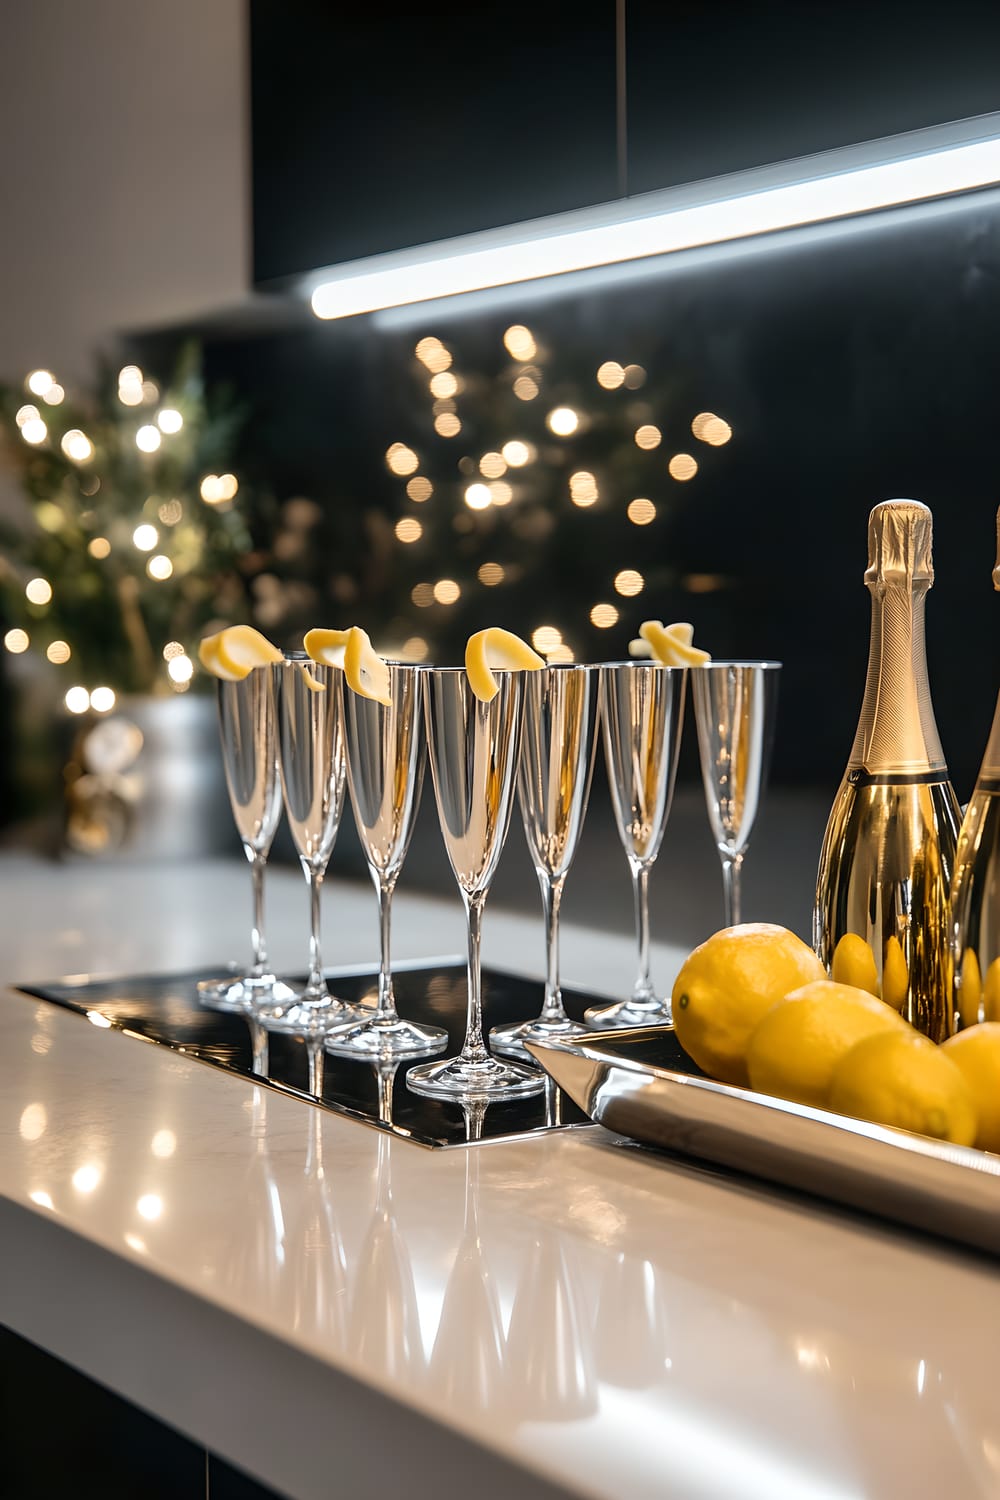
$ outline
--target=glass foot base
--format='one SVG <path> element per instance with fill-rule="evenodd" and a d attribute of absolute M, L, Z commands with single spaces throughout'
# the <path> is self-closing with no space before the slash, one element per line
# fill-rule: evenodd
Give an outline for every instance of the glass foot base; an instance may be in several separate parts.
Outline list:
<path fill-rule="evenodd" d="M 241 976 L 223 980 L 201 981 L 197 984 L 198 1001 L 207 1008 L 232 1011 L 252 1010 L 265 1005 L 285 1005 L 296 996 L 294 990 L 271 974 L 257 977 Z"/>
<path fill-rule="evenodd" d="M 325 1050 L 331 1053 L 380 1061 L 407 1056 L 425 1055 L 443 1050 L 447 1043 L 447 1031 L 435 1026 L 422 1026 L 399 1018 L 383 1019 L 375 1015 L 364 1020 L 338 1028 L 328 1036 L 325 1042 Z"/>
<path fill-rule="evenodd" d="M 609 1006 L 593 1007 L 585 1012 L 584 1019 L 587 1028 L 594 1030 L 673 1025 L 671 1000 L 668 996 L 662 1000 L 646 1001 L 627 1000 Z"/>
<path fill-rule="evenodd" d="M 560 1019 L 546 1020 L 539 1017 L 530 1021 L 510 1024 L 493 1028 L 489 1034 L 490 1044 L 494 1050 L 528 1058 L 524 1043 L 536 1041 L 543 1042 L 554 1039 L 585 1035 L 587 1030 L 585 1026 L 566 1017 Z"/>
<path fill-rule="evenodd" d="M 515 1062 L 504 1062 L 490 1056 L 479 1062 L 471 1062 L 459 1056 L 439 1062 L 411 1068 L 406 1077 L 407 1087 L 419 1094 L 456 1099 L 518 1098 L 543 1092 L 545 1086 L 545 1074 Z"/>
<path fill-rule="evenodd" d="M 360 1013 L 356 1008 L 330 995 L 312 998 L 305 994 L 289 991 L 287 1000 L 276 1003 L 262 1003 L 254 1007 L 256 1017 L 268 1031 L 295 1033 L 299 1035 L 324 1035 L 332 1029 L 358 1020 Z"/>

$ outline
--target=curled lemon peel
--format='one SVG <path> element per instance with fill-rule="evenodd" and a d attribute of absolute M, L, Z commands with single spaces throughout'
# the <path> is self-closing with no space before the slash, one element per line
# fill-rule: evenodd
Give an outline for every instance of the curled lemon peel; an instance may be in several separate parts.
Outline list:
<path fill-rule="evenodd" d="M 315 628 L 305 634 L 303 642 L 304 648 L 311 659 L 319 664 L 343 668 L 345 651 L 351 631 Z"/>
<path fill-rule="evenodd" d="M 490 702 L 499 690 L 493 669 L 537 671 L 545 666 L 544 660 L 520 636 L 498 627 L 491 627 L 475 633 L 468 639 L 465 655 L 466 672 L 474 694 L 480 701 Z"/>
<path fill-rule="evenodd" d="M 374 700 L 386 706 L 391 706 L 390 677 L 388 666 L 374 649 L 366 632 L 356 625 L 350 630 L 345 647 L 343 664 L 346 681 L 351 689 L 360 696 Z"/>
<path fill-rule="evenodd" d="M 236 681 L 244 679 L 254 668 L 283 661 L 283 653 L 253 627 L 245 625 L 230 626 L 215 635 L 205 638 L 199 645 L 199 660 L 206 670 L 222 680 Z"/>
<path fill-rule="evenodd" d="M 679 667 L 697 667 L 711 660 L 711 654 L 693 646 L 693 626 L 685 622 L 679 622 L 665 627 L 661 621 L 650 620 L 643 623 L 639 629 L 639 635 L 652 649 L 654 657 L 660 664 Z"/>

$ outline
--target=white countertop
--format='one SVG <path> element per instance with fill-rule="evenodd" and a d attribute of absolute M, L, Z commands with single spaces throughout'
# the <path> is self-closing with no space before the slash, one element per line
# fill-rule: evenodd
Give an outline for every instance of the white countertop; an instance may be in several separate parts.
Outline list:
<path fill-rule="evenodd" d="M 515 1483 L 522 1496 L 840 1500 L 850 1497 L 995 1496 L 1000 1490 L 1000 1405 L 995 1397 L 1000 1283 L 990 1262 L 802 1200 L 676 1165 L 592 1128 L 456 1151 L 429 1152 L 12 993 L 0 997 L 0 1320 L 275 1487 L 304 1500 L 339 1492 L 363 1500 L 403 1481 L 410 1496 L 493 1495 Z M 85 972 L 180 970 L 243 955 L 248 875 L 240 865 L 138 867 L 56 866 L 11 855 L 0 859 L 6 974 L 13 981 Z M 400 890 L 394 948 L 401 959 L 461 950 L 460 904 L 418 898 Z M 363 887 L 335 886 L 324 899 L 328 963 L 370 960 L 376 935 L 372 895 Z M 566 929 L 564 974 L 619 994 L 631 979 L 631 939 Z M 269 935 L 276 964 L 298 969 L 305 935 L 305 887 L 287 870 L 271 879 Z M 541 969 L 541 924 L 487 909 L 486 959 L 528 973 Z M 654 968 L 665 985 L 680 955 L 660 948 Z"/>

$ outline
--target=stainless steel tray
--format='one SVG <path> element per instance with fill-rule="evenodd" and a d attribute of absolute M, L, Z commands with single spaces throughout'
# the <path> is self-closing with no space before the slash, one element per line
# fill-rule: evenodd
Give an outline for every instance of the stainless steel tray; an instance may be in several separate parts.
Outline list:
<path fill-rule="evenodd" d="M 800 1190 L 1000 1255 L 1000 1156 L 870 1124 L 711 1081 L 699 1075 L 669 1029 L 649 1028 L 530 1045 L 531 1052 L 565 1093 L 596 1123 L 641 1142 Z"/>

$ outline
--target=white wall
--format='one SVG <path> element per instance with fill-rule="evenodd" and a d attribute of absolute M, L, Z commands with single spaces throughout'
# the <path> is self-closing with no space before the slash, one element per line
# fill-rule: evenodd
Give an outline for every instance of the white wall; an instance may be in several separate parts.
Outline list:
<path fill-rule="evenodd" d="M 60 378 L 87 377 L 95 349 L 110 342 L 116 330 L 154 326 L 232 304 L 244 296 L 249 284 L 249 119 L 247 97 L 247 24 L 244 0 L 4 0 L 0 13 L 0 380 L 14 379 L 36 365 L 56 370 Z"/>

